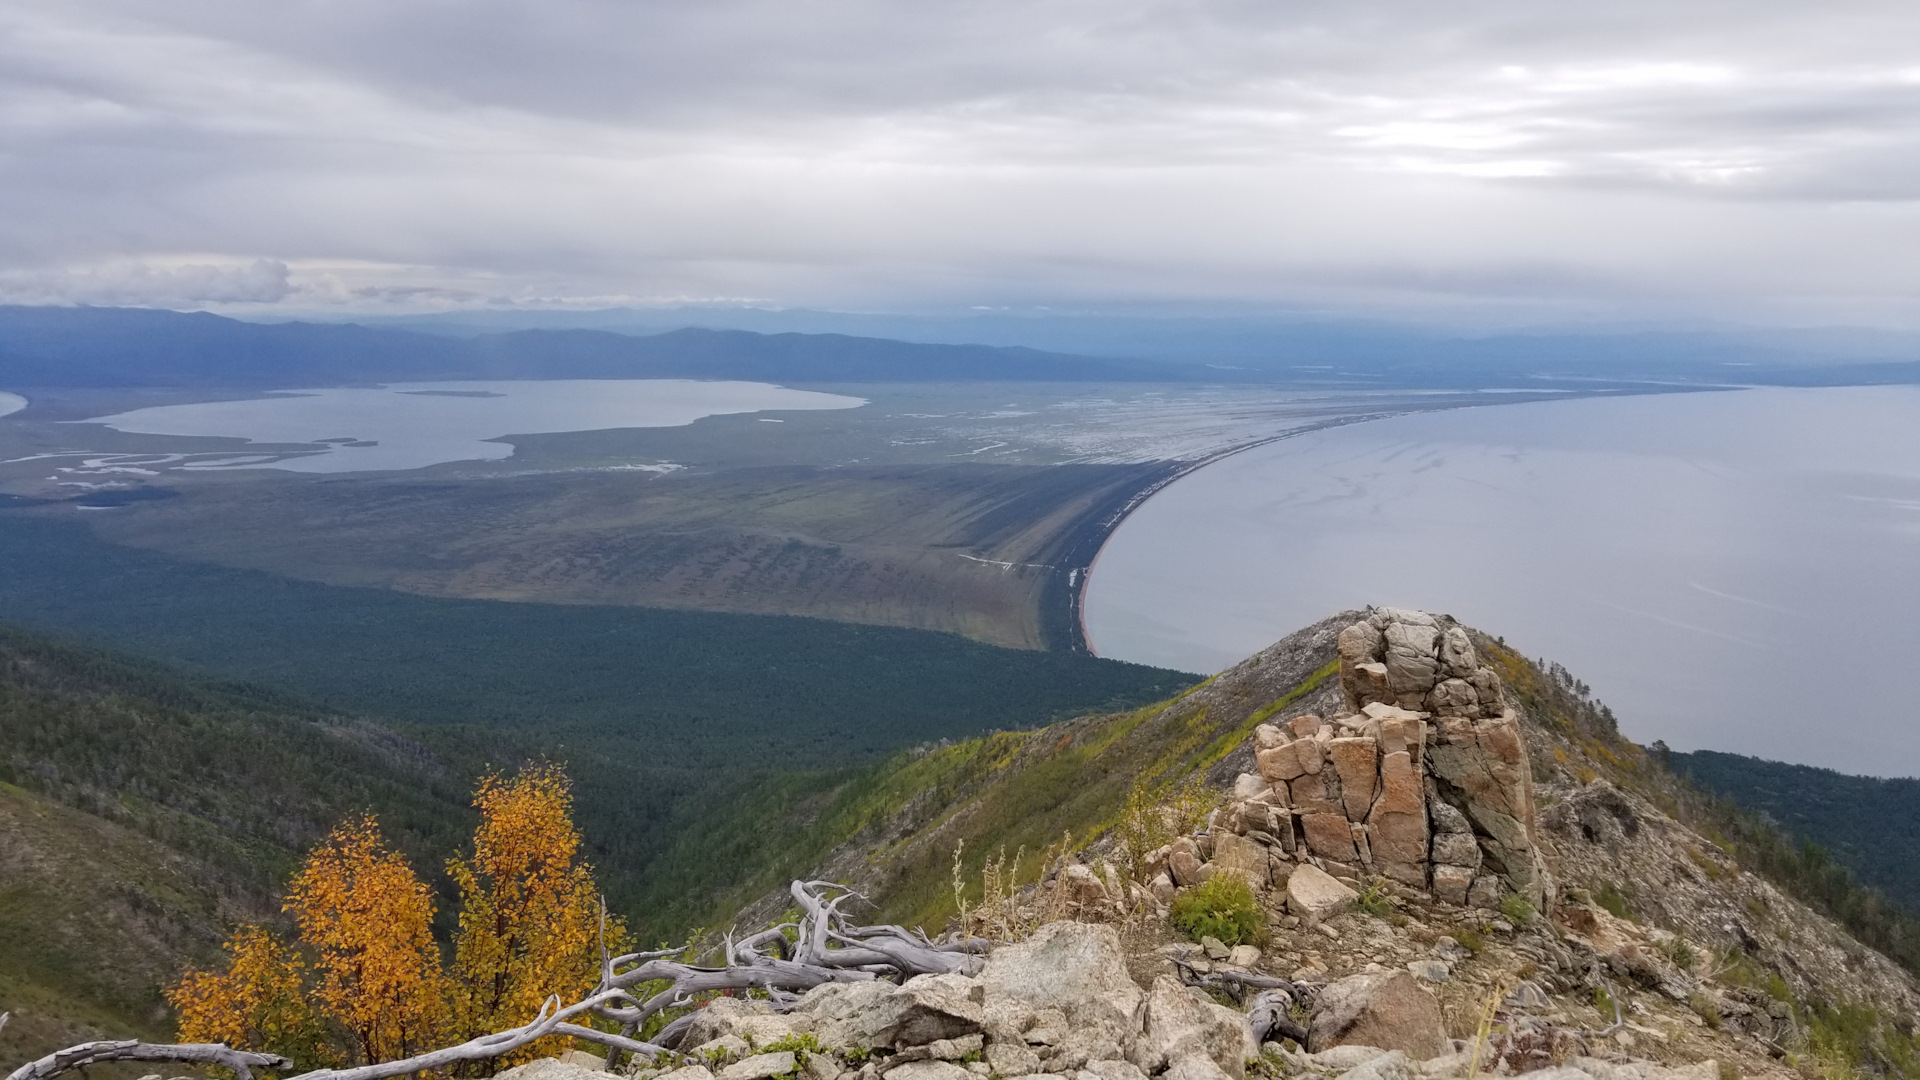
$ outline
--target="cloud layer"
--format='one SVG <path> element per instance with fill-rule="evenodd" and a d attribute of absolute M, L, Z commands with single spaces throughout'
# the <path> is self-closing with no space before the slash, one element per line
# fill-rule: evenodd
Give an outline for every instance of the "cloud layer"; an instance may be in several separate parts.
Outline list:
<path fill-rule="evenodd" d="M 1222 305 L 1501 319 L 1623 317 L 1920 323 L 1920 49 L 1920 9 L 1895 3 L 1625 2 L 1610 5 L 1188 2 L 999 0 L 945 3 L 569 0 L 294 0 L 268 5 L 227 0 L 17 0 L 0 10 L 0 299 L 389 308 L 501 303 L 582 305 L 722 300 L 839 307 Z"/>

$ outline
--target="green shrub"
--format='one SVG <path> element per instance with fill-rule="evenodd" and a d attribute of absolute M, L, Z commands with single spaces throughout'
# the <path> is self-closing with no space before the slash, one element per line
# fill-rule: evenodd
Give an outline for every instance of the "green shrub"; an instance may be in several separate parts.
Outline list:
<path fill-rule="evenodd" d="M 1449 936 L 1473 954 L 1478 955 L 1485 949 L 1487 942 L 1483 933 L 1471 927 L 1462 927 L 1452 932 Z"/>
<path fill-rule="evenodd" d="M 1523 927 L 1531 924 L 1536 916 L 1535 908 L 1526 898 L 1517 894 L 1510 894 L 1502 899 L 1500 906 L 1502 913 L 1517 926 Z"/>
<path fill-rule="evenodd" d="M 1356 908 L 1363 913 L 1377 917 L 1387 917 L 1393 910 L 1393 900 L 1384 881 L 1375 881 L 1361 892 L 1356 902 Z"/>
<path fill-rule="evenodd" d="M 1609 882 L 1603 884 L 1594 896 L 1595 903 L 1618 918 L 1633 919 L 1632 907 L 1626 895 L 1613 883 Z"/>
<path fill-rule="evenodd" d="M 1264 927 L 1264 918 L 1249 885 L 1235 874 L 1216 873 L 1201 885 L 1184 891 L 1174 899 L 1171 910 L 1171 922 L 1195 941 L 1204 936 L 1211 936 L 1230 946 L 1250 941 Z"/>

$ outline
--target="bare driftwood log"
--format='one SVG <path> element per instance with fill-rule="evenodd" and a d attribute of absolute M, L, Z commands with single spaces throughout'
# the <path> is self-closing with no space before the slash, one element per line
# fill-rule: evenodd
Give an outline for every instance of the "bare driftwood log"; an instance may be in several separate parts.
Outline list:
<path fill-rule="evenodd" d="M 600 983 L 591 995 L 568 1006 L 550 997 L 530 1024 L 405 1059 L 350 1068 L 312 1070 L 289 1080 L 376 1080 L 501 1056 L 546 1036 L 563 1035 L 609 1047 L 609 1066 L 616 1065 L 623 1051 L 652 1057 L 677 1048 L 692 1016 L 671 1022 L 650 1043 L 633 1037 L 644 1024 L 664 1010 L 693 1004 L 696 994 L 720 990 L 758 989 L 766 992 L 777 1008 L 791 1008 L 806 990 L 829 982 L 886 979 L 902 981 L 919 974 L 976 973 L 989 942 L 975 938 L 939 943 L 899 926 L 861 926 L 850 923 L 840 910 L 843 904 L 865 898 L 834 883 L 794 881 L 790 891 L 803 912 L 799 920 L 726 944 L 724 967 L 697 966 L 673 958 L 686 956 L 692 946 L 612 957 L 603 952 Z M 6 1080 L 45 1080 L 75 1067 L 111 1060 L 172 1061 L 226 1066 L 248 1080 L 252 1068 L 287 1069 L 292 1064 L 279 1056 L 238 1051 L 219 1044 L 162 1045 L 131 1042 L 82 1043 L 16 1069 Z M 620 1025 L 617 1035 L 575 1021 L 593 1017 Z"/>
<path fill-rule="evenodd" d="M 234 1071 L 241 1080 L 250 1080 L 252 1068 L 286 1069 L 292 1062 L 276 1055 L 233 1050 L 222 1044 L 151 1044 L 132 1040 L 88 1042 L 64 1049 L 22 1066 L 9 1074 L 8 1080 L 43 1080 L 71 1069 L 114 1061 L 143 1061 L 224 1066 Z"/>

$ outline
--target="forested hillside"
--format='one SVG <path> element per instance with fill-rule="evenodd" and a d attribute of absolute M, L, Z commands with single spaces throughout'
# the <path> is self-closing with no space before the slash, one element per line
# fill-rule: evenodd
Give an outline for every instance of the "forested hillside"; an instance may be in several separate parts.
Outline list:
<path fill-rule="evenodd" d="M 785 618 L 427 598 L 381 590 L 325 586 L 200 564 L 102 543 L 82 526 L 36 520 L 0 514 L 0 620 L 155 657 L 214 677 L 269 686 L 343 714 L 375 717 L 446 761 L 458 790 L 485 767 L 544 758 L 564 763 L 577 779 L 578 818 L 610 899 L 643 935 L 675 935 L 751 891 L 749 886 L 829 848 L 838 838 L 812 833 L 819 811 L 892 751 L 996 729 L 1031 728 L 1065 716 L 1130 707 L 1169 696 L 1194 680 L 1185 674 L 1081 656 L 990 647 L 950 635 Z"/>
<path fill-rule="evenodd" d="M 207 962 L 234 920 L 277 916 L 277 892 L 305 849 L 346 815 L 372 809 L 415 863 L 435 868 L 470 826 L 467 780 L 423 747 L 373 725 L 307 709 L 255 690 L 187 680 L 156 666 L 0 629 L 0 995 L 16 1015 L 0 1035 L 0 1058 L 15 1058 L 15 1049 L 59 1042 L 82 1031 L 168 1033 L 158 989 L 188 962 Z"/>
<path fill-rule="evenodd" d="M 1799 840 L 1820 846 L 1838 862 L 1912 912 L 1920 913 L 1920 778 L 1889 779 L 1847 775 L 1829 770 L 1712 751 L 1667 754 L 1673 769 L 1704 790 L 1715 793 L 1766 819 Z"/>

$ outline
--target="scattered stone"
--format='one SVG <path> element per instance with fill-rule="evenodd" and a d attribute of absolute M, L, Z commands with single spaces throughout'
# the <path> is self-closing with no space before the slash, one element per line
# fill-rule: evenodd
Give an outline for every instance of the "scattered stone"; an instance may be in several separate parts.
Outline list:
<path fill-rule="evenodd" d="M 709 1069 L 703 1065 L 694 1064 L 669 1071 L 657 1075 L 654 1080 L 714 1080 L 713 1075 Z M 497 1075 L 495 1080 L 514 1073 L 518 1070 L 507 1070 L 507 1072 Z"/>
<path fill-rule="evenodd" d="M 606 1080 L 603 1058 L 598 1068 L 592 1068 L 554 1058 L 541 1058 L 501 1072 L 495 1077 L 510 1080 Z"/>
<path fill-rule="evenodd" d="M 1323 920 L 1349 908 L 1359 898 L 1357 893 L 1310 864 L 1302 864 L 1294 869 L 1287 883 L 1287 901 L 1290 912 L 1312 921 Z"/>
<path fill-rule="evenodd" d="M 1258 964 L 1261 958 L 1261 949 L 1251 945 L 1238 945 L 1233 948 L 1227 962 L 1237 967 L 1249 969 Z"/>
<path fill-rule="evenodd" d="M 1216 938 L 1204 934 L 1200 940 L 1200 946 L 1210 960 L 1227 960 L 1231 955 L 1231 949 Z"/>
<path fill-rule="evenodd" d="M 783 1051 L 751 1056 L 724 1068 L 717 1074 L 717 1080 L 769 1080 L 774 1077 L 795 1072 L 798 1064 L 793 1052 Z"/>
<path fill-rule="evenodd" d="M 711 1061 L 722 1062 L 736 1061 L 751 1055 L 753 1049 L 742 1037 L 726 1035 L 694 1046 L 688 1053 L 692 1056 L 704 1058 Z M 514 1080 L 568 1080 L 559 1076 L 528 1076 L 514 1078 Z"/>
<path fill-rule="evenodd" d="M 1043 1066 L 1041 1058 L 1023 1043 L 997 1040 L 988 1044 L 984 1050 L 983 1059 L 991 1068 L 994 1074 L 1004 1077 L 1010 1077 L 1039 1072 Z"/>
<path fill-rule="evenodd" d="M 592 1071 L 606 1071 L 606 1061 L 605 1057 L 581 1050 L 575 1049 L 569 1049 L 557 1055 L 555 1059 L 563 1064 L 573 1065 Z"/>
<path fill-rule="evenodd" d="M 1417 978 L 1427 983 L 1438 984 L 1448 982 L 1451 977 L 1451 966 L 1445 961 L 1434 959 L 1421 959 L 1412 961 L 1406 964 L 1406 969 Z"/>
<path fill-rule="evenodd" d="M 890 1069 L 882 1074 L 889 1080 L 972 1080 L 972 1074 L 964 1068 L 945 1061 L 926 1060 L 906 1063 Z"/>

